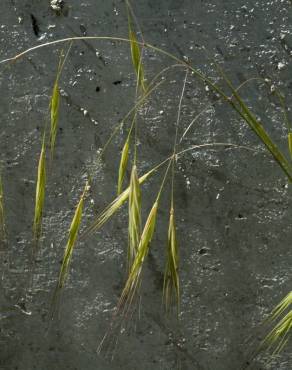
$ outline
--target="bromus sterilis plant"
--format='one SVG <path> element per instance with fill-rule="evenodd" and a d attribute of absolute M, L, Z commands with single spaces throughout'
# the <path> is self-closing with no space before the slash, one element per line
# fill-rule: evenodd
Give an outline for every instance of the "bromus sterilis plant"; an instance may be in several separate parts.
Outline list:
<path fill-rule="evenodd" d="M 187 77 L 187 72 L 179 105 L 174 147 L 171 156 L 140 177 L 137 161 L 137 123 L 138 109 L 144 103 L 146 99 L 162 82 L 153 84 L 163 73 L 175 67 L 181 67 L 192 73 L 196 77 L 215 92 L 219 102 L 223 101 L 234 109 L 256 134 L 272 155 L 290 181 L 292 180 L 292 165 L 290 159 L 285 156 L 268 133 L 262 123 L 255 116 L 239 94 L 240 87 L 236 88 L 217 65 L 219 73 L 229 89 L 227 94 L 219 85 L 214 83 L 198 69 L 164 50 L 145 42 L 141 32 L 141 42 L 135 31 L 138 27 L 130 3 L 126 1 L 128 20 L 128 38 L 97 36 L 74 37 L 50 42 L 31 48 L 11 58 L 1 62 L 16 61 L 28 53 L 42 47 L 80 40 L 105 40 L 117 42 L 127 42 L 131 50 L 131 57 L 137 80 L 135 106 L 115 129 L 102 149 L 102 154 L 129 116 L 133 118 L 122 149 L 118 176 L 117 196 L 85 230 L 81 236 L 86 237 L 98 230 L 128 201 L 129 222 L 128 227 L 127 272 L 126 282 L 118 303 L 112 327 L 116 327 L 130 318 L 138 300 L 145 261 L 149 252 L 156 224 L 160 196 L 166 180 L 171 172 L 171 195 L 164 276 L 162 289 L 163 293 L 163 303 L 167 312 L 174 306 L 179 315 L 180 305 L 179 255 L 175 220 L 176 212 L 174 191 L 175 167 L 177 159 L 188 151 L 212 148 L 219 146 L 226 148 L 241 147 L 227 143 L 207 143 L 177 150 L 177 141 L 179 120 L 182 100 Z M 51 160 L 54 155 L 57 137 L 60 100 L 60 94 L 59 81 L 61 72 L 69 51 L 60 60 L 57 75 L 54 84 L 50 104 L 50 134 L 44 132 L 38 167 L 38 173 L 36 191 L 34 225 L 34 239 L 38 241 L 41 235 L 41 228 L 46 186 L 46 150 L 50 148 Z M 73 252 L 76 245 L 86 193 L 85 188 L 78 204 L 69 231 L 68 241 L 65 248 L 63 260 L 53 299 L 52 311 L 56 313 L 56 308 L 67 278 Z M 291 331 L 291 311 L 280 317 L 289 306 L 291 301 L 290 295 L 273 316 L 272 323 L 280 319 L 263 343 L 263 347 L 268 344 L 275 344 L 277 352 L 285 345 Z M 141 213 L 141 185 L 151 176 L 161 168 L 164 164 L 168 165 L 159 191 L 151 208 L 143 228 Z M 152 82 L 145 84 L 145 67 L 143 63 L 143 52 L 145 47 L 167 57 L 177 64 L 165 68 L 153 78 Z M 129 185 L 125 185 L 126 171 L 130 169 L 129 160 L 132 153 L 132 146 L 134 154 Z M 288 146 L 292 159 L 292 132 L 289 126 L 288 137 Z M 198 114 L 183 133 L 180 143 L 199 116 Z M 46 144 L 46 137 L 49 137 L 49 144 Z"/>
<path fill-rule="evenodd" d="M 108 337 L 111 341 L 111 336 L 120 331 L 121 328 L 126 320 L 131 318 L 135 309 L 142 279 L 142 273 L 145 260 L 149 252 L 150 244 L 154 234 L 160 198 L 170 169 L 171 161 L 169 160 L 160 188 L 148 215 L 135 252 L 132 263 L 129 270 L 128 276 L 117 305 L 109 330 L 104 336 L 98 348 L 98 352 L 101 352 Z"/>

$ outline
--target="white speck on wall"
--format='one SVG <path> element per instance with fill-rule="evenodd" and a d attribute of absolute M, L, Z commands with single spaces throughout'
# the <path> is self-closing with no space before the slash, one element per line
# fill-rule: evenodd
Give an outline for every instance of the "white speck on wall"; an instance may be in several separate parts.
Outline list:
<path fill-rule="evenodd" d="M 283 70 L 281 69 L 285 68 L 286 64 L 282 62 L 279 62 L 277 67 L 278 69 L 279 70 Z"/>

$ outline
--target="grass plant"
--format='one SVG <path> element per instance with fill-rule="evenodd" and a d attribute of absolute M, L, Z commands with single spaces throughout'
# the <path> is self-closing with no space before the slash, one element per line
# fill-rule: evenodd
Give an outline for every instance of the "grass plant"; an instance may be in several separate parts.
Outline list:
<path fill-rule="evenodd" d="M 137 301 L 146 259 L 148 255 L 156 226 L 161 195 L 170 173 L 171 184 L 169 217 L 164 275 L 162 291 L 164 305 L 167 312 L 174 306 L 179 315 L 180 306 L 179 250 L 175 217 L 175 175 L 176 161 L 184 154 L 191 151 L 218 147 L 231 148 L 243 148 L 245 147 L 227 143 L 207 143 L 178 149 L 184 138 L 196 121 L 206 109 L 196 115 L 178 140 L 180 118 L 183 98 L 189 72 L 210 88 L 219 98 L 233 109 L 246 123 L 268 150 L 289 180 L 292 181 L 292 130 L 281 94 L 276 92 L 284 112 L 284 118 L 288 131 L 288 147 L 291 158 L 287 157 L 269 134 L 263 124 L 255 115 L 245 102 L 240 94 L 240 90 L 248 81 L 236 88 L 218 64 L 213 62 L 225 85 L 225 89 L 210 79 L 190 64 L 161 48 L 145 42 L 140 31 L 141 42 L 136 31 L 139 27 L 130 3 L 126 0 L 128 20 L 128 37 L 88 36 L 66 38 L 49 42 L 32 47 L 10 58 L 0 61 L 0 64 L 17 61 L 29 53 L 45 47 L 57 45 L 70 42 L 66 55 L 61 55 L 50 101 L 49 113 L 50 117 L 50 134 L 44 129 L 40 154 L 38 163 L 33 226 L 34 245 L 33 256 L 34 258 L 41 235 L 47 180 L 47 146 L 50 150 L 51 159 L 53 159 L 56 145 L 60 104 L 60 89 L 59 85 L 61 73 L 73 42 L 80 40 L 85 41 L 98 41 L 125 42 L 129 44 L 132 62 L 136 77 L 136 89 L 135 104 L 113 131 L 102 149 L 102 154 L 125 123 L 131 116 L 132 120 L 121 153 L 118 175 L 117 196 L 83 232 L 80 237 L 84 239 L 100 229 L 128 200 L 129 223 L 128 221 L 127 276 L 117 307 L 114 319 L 119 315 L 118 326 L 131 314 Z M 173 147 L 169 156 L 142 176 L 138 176 L 137 151 L 138 133 L 137 124 L 139 109 L 149 96 L 162 84 L 163 80 L 156 82 L 166 72 L 177 67 L 184 68 L 186 72 L 179 103 Z M 292 323 L 292 312 L 290 308 L 292 301 L 292 293 L 289 293 L 273 310 L 266 324 L 275 325 L 262 342 L 260 348 L 273 348 L 273 354 L 277 353 L 284 347 L 291 335 Z M 66 282 L 74 249 L 78 238 L 82 217 L 85 198 L 88 190 L 87 183 L 78 202 L 70 227 L 61 267 L 53 297 L 52 308 L 52 316 L 56 312 L 62 291 Z M 141 185 L 164 166 L 166 165 L 163 179 L 143 227 L 142 216 Z M 146 48 L 164 56 L 176 63 L 163 69 L 146 85 L 143 53 Z M 5 236 L 4 203 L 2 181 L 0 176 L 0 238 L 4 240 Z M 125 181 L 127 169 L 131 168 L 130 182 L 126 188 Z M 129 162 L 133 144 L 134 153 L 130 167 Z M 45 142 L 49 135 L 49 145 Z M 227 85 L 228 92 L 224 92 Z"/>

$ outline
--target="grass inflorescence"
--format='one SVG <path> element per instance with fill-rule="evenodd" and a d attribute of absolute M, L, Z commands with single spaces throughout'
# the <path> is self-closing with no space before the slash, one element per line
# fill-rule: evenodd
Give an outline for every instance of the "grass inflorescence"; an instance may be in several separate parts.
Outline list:
<path fill-rule="evenodd" d="M 266 147 L 291 182 L 292 180 L 292 130 L 285 113 L 288 130 L 288 147 L 291 158 L 287 157 L 269 134 L 264 126 L 244 101 L 239 92 L 241 87 L 235 88 L 230 80 L 216 63 L 217 69 L 229 90 L 228 94 L 216 83 L 214 83 L 198 69 L 159 47 L 146 43 L 140 30 L 129 2 L 126 0 L 128 20 L 128 38 L 100 36 L 71 37 L 61 40 L 57 40 L 33 47 L 11 58 L 1 62 L 14 61 L 30 52 L 45 46 L 67 42 L 71 43 L 66 55 L 62 53 L 53 87 L 49 108 L 50 124 L 50 130 L 48 134 L 44 128 L 41 150 L 38 163 L 33 228 L 34 241 L 36 247 L 41 236 L 42 222 L 46 192 L 47 174 L 47 148 L 53 160 L 57 139 L 60 104 L 60 76 L 73 41 L 82 40 L 107 40 L 119 42 L 128 42 L 130 49 L 132 62 L 136 76 L 136 101 L 134 106 L 126 116 L 122 123 L 116 128 L 102 149 L 102 153 L 127 119 L 133 114 L 133 119 L 121 152 L 118 176 L 117 196 L 83 232 L 82 237 L 86 237 L 98 230 L 128 201 L 129 222 L 128 220 L 127 277 L 117 307 L 117 314 L 121 314 L 122 321 L 127 317 L 137 299 L 142 280 L 142 273 L 155 231 L 161 193 L 171 167 L 171 195 L 163 285 L 162 290 L 165 309 L 169 311 L 174 305 L 179 313 L 180 308 L 179 250 L 175 218 L 174 185 L 176 160 L 182 153 L 199 148 L 206 148 L 213 145 L 231 147 L 230 143 L 212 143 L 197 145 L 178 151 L 178 130 L 181 108 L 187 77 L 189 72 L 210 87 L 219 98 L 235 110 L 239 116 L 245 121 Z M 146 99 L 163 81 L 154 85 L 154 81 L 158 79 L 165 71 L 169 70 L 175 66 L 186 68 L 186 75 L 180 99 L 176 127 L 176 131 L 172 154 L 165 160 L 142 176 L 138 177 L 137 150 L 138 143 L 137 121 L 138 109 Z M 274 348 L 274 353 L 278 353 L 287 342 L 291 334 L 292 322 L 292 311 L 288 309 L 292 303 L 292 292 L 273 310 L 267 323 L 274 326 L 262 342 L 261 347 Z M 74 249 L 76 245 L 81 223 L 85 197 L 87 190 L 87 184 L 77 205 L 69 230 L 61 267 L 53 299 L 53 312 L 55 312 L 56 306 L 66 282 Z M 149 212 L 143 227 L 142 216 L 141 185 L 166 162 L 168 165 L 161 186 Z M 143 56 L 145 48 L 150 49 L 175 61 L 176 65 L 165 68 L 153 78 L 152 82 L 146 84 Z M 4 207 L 2 183 L 0 177 L 0 239 L 4 238 L 5 232 Z M 203 113 L 194 117 L 183 134 L 180 143 L 199 116 Z M 130 183 L 126 186 L 126 172 L 131 168 Z M 133 161 L 130 166 L 129 160 L 132 153 L 132 143 L 134 147 Z M 279 94 L 280 104 L 284 106 L 283 98 Z M 49 144 L 45 143 L 48 136 Z"/>

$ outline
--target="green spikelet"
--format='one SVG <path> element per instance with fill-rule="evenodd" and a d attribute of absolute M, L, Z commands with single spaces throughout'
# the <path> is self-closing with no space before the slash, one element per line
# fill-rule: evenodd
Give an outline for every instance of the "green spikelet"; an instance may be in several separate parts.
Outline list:
<path fill-rule="evenodd" d="M 178 312 L 179 312 L 180 294 L 180 287 L 178 271 L 179 258 L 178 255 L 178 247 L 176 233 L 175 221 L 174 208 L 172 207 L 170 211 L 169 226 L 168 231 L 167 252 L 167 256 L 164 276 L 163 293 L 164 302 L 166 311 L 170 309 L 172 304 L 175 303 Z"/>
<path fill-rule="evenodd" d="M 141 274 L 143 266 L 144 261 L 149 251 L 150 243 L 152 239 L 154 233 L 156 222 L 157 213 L 158 207 L 158 200 L 153 205 L 149 214 L 142 233 L 138 247 L 138 250 L 129 273 L 129 275 L 119 301 L 118 308 L 119 309 L 124 306 L 125 310 L 128 310 L 135 297 L 135 294 L 140 284 L 141 278 Z"/>
<path fill-rule="evenodd" d="M 140 185 L 136 165 L 134 165 L 132 169 L 130 182 L 129 197 L 129 231 L 128 254 L 128 268 L 130 269 L 135 258 L 138 248 L 141 232 L 141 196 Z"/>
<path fill-rule="evenodd" d="M 145 82 L 144 69 L 142 61 L 142 57 L 140 47 L 133 28 L 133 24 L 129 10 L 128 11 L 128 22 L 129 36 L 131 52 L 132 61 L 137 77 L 137 84 L 144 92 L 146 91 Z"/>
<path fill-rule="evenodd" d="M 45 133 L 43 136 L 41 151 L 39 159 L 37 177 L 37 181 L 35 199 L 35 207 L 33 227 L 33 231 L 35 242 L 39 242 L 38 241 L 41 235 L 42 220 L 44 204 L 45 199 L 46 177 L 46 154 Z"/>
<path fill-rule="evenodd" d="M 125 175 L 127 167 L 129 154 L 129 146 L 130 136 L 128 136 L 123 148 L 121 156 L 119 170 L 118 185 L 117 194 L 120 195 L 122 191 L 122 188 Z"/>
<path fill-rule="evenodd" d="M 58 84 L 59 76 L 59 72 L 54 84 L 53 91 L 50 103 L 50 144 L 51 158 L 53 158 L 56 139 L 58 126 L 59 111 L 60 99 L 60 93 Z"/>

